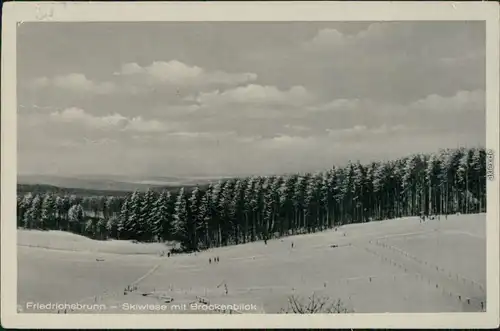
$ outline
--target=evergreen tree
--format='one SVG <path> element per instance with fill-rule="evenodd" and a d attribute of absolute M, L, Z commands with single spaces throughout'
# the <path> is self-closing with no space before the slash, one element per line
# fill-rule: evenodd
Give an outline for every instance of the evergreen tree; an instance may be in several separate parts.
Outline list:
<path fill-rule="evenodd" d="M 374 216 L 375 206 L 375 200 L 376 202 L 374 187 L 373 183 L 374 181 L 375 170 L 377 165 L 375 162 L 371 162 L 366 168 L 366 172 L 364 190 L 366 193 L 366 198 L 365 200 L 366 204 L 366 208 L 363 210 L 366 210 L 365 221 L 369 221 L 373 220 Z M 402 216 L 400 209 L 398 216 Z"/>
<path fill-rule="evenodd" d="M 274 202 L 273 195 L 273 184 L 275 180 L 275 176 L 271 176 L 266 178 L 262 189 L 264 204 L 263 202 L 262 218 L 262 222 L 259 231 L 262 235 L 265 240 L 270 239 L 270 234 L 269 232 L 273 215 Z"/>
<path fill-rule="evenodd" d="M 41 196 L 37 194 L 33 198 L 29 212 L 29 223 L 28 228 L 33 228 L 40 229 L 42 214 L 42 208 L 43 200 Z"/>
<path fill-rule="evenodd" d="M 232 203 L 234 195 L 234 192 L 236 181 L 232 179 L 224 182 L 221 192 L 218 209 L 219 211 L 219 231 L 220 245 L 228 246 L 230 240 L 231 240 L 230 236 L 232 232 L 231 229 L 233 215 L 232 212 Z"/>
<path fill-rule="evenodd" d="M 193 190 L 189 199 L 189 204 L 187 221 L 188 231 L 190 234 L 190 240 L 192 243 L 192 247 L 194 250 L 198 250 L 200 238 L 200 230 L 203 229 L 203 222 L 202 215 L 200 215 L 200 211 L 202 200 L 202 194 L 198 187 L 195 187 Z"/>
<path fill-rule="evenodd" d="M 97 222 L 95 218 L 89 218 L 85 223 L 84 229 L 84 233 L 85 235 L 94 239 L 96 239 L 97 235 Z"/>
<path fill-rule="evenodd" d="M 174 238 L 181 244 L 181 249 L 187 251 L 192 249 L 193 243 L 190 242 L 190 231 L 188 223 L 188 218 L 187 201 L 185 193 L 184 188 L 181 188 L 177 196 L 175 206 L 173 220 L 173 230 Z"/>
<path fill-rule="evenodd" d="M 158 198 L 154 204 L 153 209 L 154 220 L 153 225 L 153 234 L 157 241 L 164 241 L 172 238 L 170 236 L 172 228 L 172 215 L 169 206 L 171 199 L 171 193 L 165 190 L 161 192 Z"/>
<path fill-rule="evenodd" d="M 304 183 L 306 183 L 304 192 L 303 193 L 303 205 L 302 209 L 303 225 L 304 229 L 309 233 L 314 230 L 314 221 L 313 217 L 314 201 L 316 186 L 315 176 L 310 175 L 308 174 Z"/>
<path fill-rule="evenodd" d="M 112 196 L 104 197 L 105 196 L 101 197 L 101 201 L 103 217 L 104 219 L 109 220 L 115 214 L 115 210 L 116 198 Z"/>
<path fill-rule="evenodd" d="M 29 193 L 23 196 L 21 207 L 22 212 L 20 216 L 22 220 L 22 226 L 27 229 L 32 227 L 33 222 L 31 212 L 32 200 L 33 202 L 34 197 L 32 193 Z"/>
<path fill-rule="evenodd" d="M 142 215 L 141 211 L 142 207 L 142 197 L 140 192 L 136 191 L 132 193 L 128 206 L 128 218 L 127 223 L 125 223 L 126 232 L 129 233 L 130 239 L 139 240 L 143 237 L 144 230 L 143 228 Z"/>
<path fill-rule="evenodd" d="M 71 200 L 70 196 L 65 195 L 62 199 L 61 214 L 61 220 L 60 229 L 67 229 L 69 226 L 69 210 L 71 207 Z"/>
<path fill-rule="evenodd" d="M 486 212 L 486 200 L 485 196 L 486 190 L 486 167 L 485 150 L 480 148 L 475 148 L 472 155 L 472 161 L 471 168 L 473 173 L 474 189 L 474 193 L 478 200 L 478 205 L 477 212 Z"/>
<path fill-rule="evenodd" d="M 46 193 L 43 199 L 42 206 L 42 210 L 40 222 L 40 228 L 43 229 L 53 229 L 55 224 L 55 220 L 56 206 L 55 200 L 52 194 L 50 193 Z"/>
<path fill-rule="evenodd" d="M 269 227 L 268 232 L 273 235 L 277 232 L 282 228 L 280 215 L 281 215 L 280 209 L 281 205 L 281 188 L 284 182 L 284 178 L 280 176 L 275 176 L 275 177 L 270 188 L 271 190 L 270 194 L 271 202 L 271 214 Z"/>
<path fill-rule="evenodd" d="M 365 188 L 366 180 L 366 170 L 364 166 L 358 162 L 354 164 L 353 183 L 353 189 L 354 195 L 353 199 L 354 205 L 354 217 L 355 222 L 359 223 L 364 222 L 365 218 L 365 214 L 364 210 L 366 205 L 366 192 Z"/>
<path fill-rule="evenodd" d="M 256 191 L 257 179 L 254 177 L 249 177 L 247 185 L 245 192 L 245 199 L 244 210 L 245 216 L 243 241 L 246 242 L 249 240 L 251 241 L 255 241 L 256 232 L 255 231 L 256 227 L 255 224 L 256 210 L 257 206 Z"/>
<path fill-rule="evenodd" d="M 16 213 L 17 227 L 21 227 L 22 226 L 22 222 L 24 215 L 23 196 L 19 195 L 17 195 L 17 206 Z"/>
<path fill-rule="evenodd" d="M 69 210 L 68 215 L 68 221 L 69 231 L 78 232 L 79 232 L 80 226 L 82 223 L 84 219 L 84 212 L 82 206 L 79 204 L 77 204 L 72 206 Z"/>
<path fill-rule="evenodd" d="M 55 218 L 56 222 L 54 228 L 58 230 L 62 230 L 64 225 L 64 221 L 66 218 L 65 203 L 64 197 L 57 196 L 55 200 Z"/>
<path fill-rule="evenodd" d="M 131 234 L 128 228 L 130 211 L 129 209 L 130 207 L 130 197 L 127 197 L 123 202 L 121 209 L 120 216 L 117 226 L 117 238 L 120 239 L 130 239 L 131 235 Z"/>
<path fill-rule="evenodd" d="M 220 247 L 222 243 L 221 224 L 221 218 L 223 217 L 224 199 L 224 192 L 225 182 L 220 181 L 215 185 L 214 185 L 212 190 L 211 207 L 211 221 L 210 227 L 211 235 L 213 243 L 216 247 Z"/>
<path fill-rule="evenodd" d="M 213 187 L 210 183 L 203 196 L 200 206 L 198 218 L 203 221 L 203 235 L 202 233 L 203 241 L 203 248 L 211 248 L 213 239 L 211 231 L 212 226 L 211 225 L 211 221 L 213 218 Z"/>
<path fill-rule="evenodd" d="M 301 216 L 304 205 L 305 195 L 305 191 L 307 187 L 307 179 L 302 176 L 298 176 L 295 183 L 293 199 L 294 214 L 294 218 L 293 223 L 294 223 L 293 234 L 297 233 L 297 231 L 302 229 L 303 225 L 301 221 Z"/>
<path fill-rule="evenodd" d="M 106 222 L 106 229 L 108 236 L 108 238 L 118 239 L 118 231 L 119 217 L 115 216 L 117 215 L 113 215 L 109 217 L 109 218 Z"/>
<path fill-rule="evenodd" d="M 100 219 L 99 217 L 96 223 L 96 229 L 95 227 L 96 233 L 96 238 L 100 240 L 104 240 L 108 238 L 107 223 L 107 221 L 103 218 L 101 217 Z"/>
<path fill-rule="evenodd" d="M 427 184 L 429 192 L 428 194 L 429 198 L 429 204 L 427 208 L 427 215 L 441 214 L 441 210 L 440 198 L 441 194 L 440 175 L 442 171 L 441 168 L 441 163 L 439 157 L 435 155 L 431 155 L 427 162 L 425 177 Z"/>
<path fill-rule="evenodd" d="M 286 179 L 282 185 L 281 189 L 280 204 L 283 208 L 283 212 L 284 222 L 282 222 L 283 228 L 282 232 L 287 234 L 291 234 L 290 229 L 293 234 L 296 228 L 296 212 L 294 203 L 295 193 L 295 188 L 297 184 L 298 179 L 298 175 L 289 175 Z"/>
<path fill-rule="evenodd" d="M 255 198 L 256 202 L 255 211 L 255 216 L 256 216 L 254 229 L 256 236 L 259 240 L 263 239 L 264 234 L 262 230 L 263 228 L 263 224 L 264 220 L 263 220 L 265 204 L 266 178 L 262 176 L 257 178 L 257 182 L 255 188 Z"/>
<path fill-rule="evenodd" d="M 234 193 L 231 203 L 230 210 L 231 208 L 231 226 L 233 230 L 232 236 L 235 244 L 239 244 L 244 236 L 246 236 L 244 226 L 246 210 L 245 195 L 248 182 L 247 177 L 242 179 L 238 179 L 235 184 Z"/>
<path fill-rule="evenodd" d="M 139 227 L 141 230 L 141 234 L 138 240 L 145 241 L 149 241 L 153 239 L 154 218 L 155 217 L 153 208 L 155 200 L 155 196 L 153 190 L 148 190 L 144 195 L 143 199 L 140 203 L 141 205 L 140 210 Z"/>
<path fill-rule="evenodd" d="M 198 211 L 197 218 L 200 222 L 199 235 L 199 240 L 200 244 L 199 245 L 200 249 L 206 249 L 210 247 L 210 235 L 208 227 L 208 222 L 210 218 L 209 213 L 210 206 L 209 205 L 209 194 L 202 194 L 200 205 Z"/>

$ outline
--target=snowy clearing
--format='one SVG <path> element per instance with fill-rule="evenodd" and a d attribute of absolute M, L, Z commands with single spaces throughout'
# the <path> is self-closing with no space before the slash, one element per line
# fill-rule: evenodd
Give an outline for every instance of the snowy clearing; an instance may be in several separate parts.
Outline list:
<path fill-rule="evenodd" d="M 220 248 L 195 254 L 159 257 L 159 252 L 168 250 L 165 244 L 138 244 L 116 241 L 100 242 L 67 233 L 52 231 L 18 231 L 18 303 L 23 312 L 58 312 L 57 308 L 46 310 L 26 309 L 26 302 L 105 305 L 104 313 L 208 313 L 207 309 L 222 308 L 213 304 L 237 306 L 232 309 L 253 313 L 276 313 L 287 307 L 288 296 L 295 295 L 306 298 L 313 293 L 336 300 L 341 299 L 348 308 L 360 313 L 405 312 L 447 312 L 480 311 L 486 305 L 486 214 L 454 215 L 421 223 L 417 217 L 342 226 L 337 230 L 271 240 L 266 245 L 262 242 Z M 77 309 L 73 313 L 96 312 L 88 307 Z M 194 308 L 191 304 L 203 302 L 213 305 Z M 212 262 L 217 255 L 221 262 Z"/>
<path fill-rule="evenodd" d="M 169 244 L 158 243 L 143 243 L 128 241 L 112 240 L 100 241 L 91 239 L 86 237 L 63 231 L 54 231 L 18 230 L 18 246 L 22 246 L 29 247 L 68 251 L 83 252 L 93 252 L 119 254 L 129 255 L 136 254 L 151 254 L 155 255 L 163 252 L 167 252 L 170 248 Z"/>

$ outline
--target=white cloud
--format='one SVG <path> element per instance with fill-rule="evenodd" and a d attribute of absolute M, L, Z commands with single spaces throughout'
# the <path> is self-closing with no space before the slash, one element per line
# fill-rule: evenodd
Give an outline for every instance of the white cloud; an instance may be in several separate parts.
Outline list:
<path fill-rule="evenodd" d="M 52 112 L 50 115 L 51 119 L 55 121 L 72 123 L 81 123 L 94 128 L 103 128 L 120 127 L 124 127 L 128 123 L 127 118 L 123 117 L 122 115 L 116 114 L 100 117 L 92 115 L 79 108 L 69 108 L 61 111 Z"/>
<path fill-rule="evenodd" d="M 359 99 L 337 99 L 332 101 L 325 104 L 316 105 L 308 107 L 307 110 L 313 112 L 322 112 L 335 111 L 354 110 L 359 108 L 362 104 Z"/>
<path fill-rule="evenodd" d="M 320 29 L 315 36 L 304 44 L 305 47 L 314 49 L 319 48 L 344 47 L 353 45 L 360 42 L 375 41 L 379 39 L 388 33 L 395 32 L 391 28 L 395 23 L 374 23 L 369 25 L 367 29 L 361 31 L 355 34 L 345 34 L 337 30 L 338 29 L 328 28 Z"/>
<path fill-rule="evenodd" d="M 136 63 L 128 63 L 123 65 L 120 71 L 115 73 L 115 75 L 122 76 L 142 76 L 150 79 L 149 83 L 162 83 L 182 86 L 183 85 L 209 85 L 213 84 L 228 85 L 236 85 L 257 80 L 257 75 L 253 73 L 229 73 L 222 71 L 209 71 L 197 66 L 190 66 L 179 61 L 174 60 L 169 62 L 157 61 L 148 66 L 142 67 Z"/>
<path fill-rule="evenodd" d="M 115 139 L 106 138 L 98 139 L 92 139 L 85 137 L 83 139 L 85 142 L 86 143 L 90 145 L 107 145 L 116 144 L 119 142 Z"/>
<path fill-rule="evenodd" d="M 140 66 L 136 63 L 127 63 L 122 65 L 121 70 L 120 72 L 116 72 L 115 75 L 130 75 L 144 73 L 146 70 Z"/>
<path fill-rule="evenodd" d="M 368 114 L 375 113 L 381 116 L 402 115 L 406 113 L 414 113 L 422 111 L 433 112 L 437 115 L 441 113 L 456 112 L 475 112 L 485 110 L 485 94 L 483 90 L 475 90 L 473 91 L 459 91 L 450 96 L 445 96 L 434 94 L 429 95 L 416 101 L 411 102 L 407 104 L 402 104 L 376 101 L 367 99 L 363 100 L 357 99 L 339 99 L 323 104 L 308 106 L 302 116 L 314 116 L 314 113 L 342 112 L 343 115 L 347 115 L 358 116 L 360 111 Z"/>
<path fill-rule="evenodd" d="M 176 87 L 183 87 L 198 88 L 210 86 L 234 86 L 254 81 L 257 79 L 257 75 L 253 73 L 230 73 L 218 70 L 209 71 L 197 66 L 190 66 L 176 60 L 167 62 L 157 61 L 146 67 L 142 67 L 136 63 L 129 63 L 123 64 L 120 71 L 114 73 L 115 79 L 111 81 L 96 82 L 91 80 L 81 73 L 73 73 L 51 77 L 40 77 L 35 79 L 30 82 L 30 87 L 34 89 L 53 88 L 80 93 L 88 93 L 106 95 L 120 92 L 128 94 L 140 94 L 154 89 L 154 86 L 159 84 L 168 85 Z M 128 78 L 120 81 L 119 77 Z"/>
<path fill-rule="evenodd" d="M 350 128 L 340 129 L 326 129 L 326 135 L 311 136 L 303 137 L 305 136 L 282 135 L 266 140 L 265 139 L 266 145 L 268 142 L 270 147 L 278 147 L 308 144 L 311 144 L 328 141 L 339 143 L 338 139 L 369 138 L 373 138 L 376 136 L 386 135 L 409 130 L 413 130 L 403 125 L 397 125 L 391 126 L 383 125 L 376 127 L 372 127 L 370 128 L 364 125 L 356 125 Z"/>
<path fill-rule="evenodd" d="M 264 147 L 268 148 L 277 149 L 291 147 L 295 147 L 295 148 L 307 146 L 312 146 L 319 143 L 324 142 L 327 140 L 331 141 L 335 138 L 342 138 L 347 137 L 360 132 L 364 132 L 367 128 L 363 126 L 356 126 L 356 127 L 347 129 L 343 129 L 337 130 L 327 129 L 327 135 L 319 136 L 308 136 L 282 135 L 268 139 L 262 141 Z"/>
<path fill-rule="evenodd" d="M 263 150 L 271 150 L 284 156 L 289 157 L 295 153 L 306 153 L 320 157 L 326 156 L 324 153 L 333 154 L 337 151 L 347 152 L 351 146 L 359 146 L 363 145 L 368 146 L 385 146 L 394 139 L 394 135 L 398 133 L 398 139 L 410 137 L 404 134 L 410 132 L 413 135 L 422 135 L 413 128 L 410 128 L 403 125 L 384 125 L 373 127 L 368 127 L 364 125 L 356 125 L 350 128 L 340 129 L 327 129 L 326 134 L 311 136 L 303 136 L 283 134 L 269 139 L 260 139 L 253 147 L 258 147 Z"/>
<path fill-rule="evenodd" d="M 295 131 L 300 132 L 310 131 L 311 129 L 305 126 L 299 125 L 293 125 L 288 124 L 284 125 L 284 128 Z"/>
<path fill-rule="evenodd" d="M 141 132 L 161 132 L 169 130 L 169 126 L 162 122 L 155 120 L 146 120 L 139 116 L 128 120 L 128 123 L 124 130 L 127 130 Z"/>
<path fill-rule="evenodd" d="M 41 88 L 49 86 L 51 82 L 50 81 L 47 77 L 40 77 L 33 80 L 31 85 L 35 88 Z"/>
<path fill-rule="evenodd" d="M 188 130 L 173 130 L 161 135 L 147 135 L 143 134 L 139 135 L 132 135 L 131 138 L 138 142 L 147 142 L 147 147 L 156 146 L 163 146 L 167 143 L 171 146 L 175 145 L 182 149 L 189 145 L 188 150 L 202 150 L 206 147 L 213 148 L 215 147 L 223 149 L 229 145 L 233 145 L 234 146 L 242 144 L 253 147 L 255 142 L 266 141 L 263 137 L 259 135 L 245 134 L 243 135 L 233 130 L 195 131 L 194 129 Z M 204 152 L 216 152 L 211 149 Z M 182 154 L 185 154 L 187 151 L 183 149 Z"/>
<path fill-rule="evenodd" d="M 446 97 L 434 94 L 410 104 L 410 110 L 418 111 L 421 110 L 437 112 L 458 112 L 467 111 L 471 112 L 485 109 L 485 93 L 481 90 L 477 90 L 473 91 L 459 91 L 454 96 Z"/>
<path fill-rule="evenodd" d="M 200 105 L 196 104 L 184 104 L 180 105 L 168 105 L 164 107 L 159 108 L 157 111 L 168 116 L 179 116 L 191 114 L 196 113 L 196 112 L 201 110 L 202 108 Z"/>
<path fill-rule="evenodd" d="M 156 120 L 145 120 L 140 116 L 132 118 L 127 118 L 119 114 L 115 113 L 111 115 L 101 116 L 95 116 L 86 112 L 82 109 L 76 108 L 69 108 L 64 110 L 51 113 L 50 117 L 53 121 L 67 123 L 81 124 L 92 129 L 101 129 L 110 130 L 112 129 L 125 131 L 144 132 L 160 132 L 167 131 L 173 127 Z"/>
<path fill-rule="evenodd" d="M 364 125 L 357 125 L 351 128 L 341 129 L 338 129 L 334 130 L 330 129 L 325 130 L 328 132 L 328 136 L 333 137 L 340 137 L 354 135 L 361 133 L 364 133 L 368 131 L 367 127 Z"/>
<path fill-rule="evenodd" d="M 176 132 L 172 132 L 165 136 L 166 139 L 177 138 L 184 140 L 200 140 L 198 139 L 207 140 L 214 140 L 231 138 L 232 139 L 238 137 L 237 133 L 233 131 L 206 132 L 198 131 L 200 132 L 194 131 L 178 131 Z"/>
<path fill-rule="evenodd" d="M 386 137 L 390 138 L 393 134 L 415 132 L 416 128 L 407 126 L 402 124 L 398 124 L 392 125 L 383 124 L 379 126 L 369 127 L 365 125 L 355 125 L 354 127 L 345 129 L 339 129 L 335 130 L 327 129 L 328 137 L 339 138 L 360 138 L 373 139 L 382 137 Z"/>
<path fill-rule="evenodd" d="M 399 124 L 392 126 L 388 126 L 384 124 L 382 126 L 372 129 L 371 128 L 371 132 L 375 134 L 381 134 L 396 133 L 405 131 L 408 132 L 416 129 L 410 128 L 404 125 L 400 124 Z"/>
<path fill-rule="evenodd" d="M 282 90 L 274 86 L 267 86 L 251 84 L 250 85 L 242 86 L 225 90 L 216 90 L 209 92 L 200 92 L 196 95 L 189 95 L 182 100 L 191 104 L 187 105 L 166 107 L 165 113 L 178 115 L 187 114 L 192 114 L 198 112 L 208 115 L 219 116 L 225 116 L 228 118 L 243 118 L 251 120 L 275 119 L 288 116 L 297 116 L 297 112 L 303 114 L 305 108 L 312 104 L 315 100 L 315 96 L 302 86 L 294 86 L 286 90 Z"/>
<path fill-rule="evenodd" d="M 206 93 L 200 93 L 196 100 L 199 104 L 210 106 L 229 104 L 252 104 L 275 105 L 289 105 L 298 106 L 306 104 L 312 101 L 313 97 L 303 86 L 295 86 L 285 91 L 281 90 L 274 86 L 265 86 L 253 84 L 249 85 L 228 90 L 222 92 L 218 90 Z"/>
<path fill-rule="evenodd" d="M 306 137 L 298 136 L 284 135 L 280 135 L 271 139 L 263 140 L 262 143 L 263 147 L 267 148 L 276 149 L 286 148 L 288 147 L 295 148 L 300 147 L 304 145 L 313 145 L 319 139 L 316 137 Z"/>
<path fill-rule="evenodd" d="M 411 32 L 411 26 L 407 24 L 402 24 L 399 22 L 377 22 L 369 25 L 367 29 L 361 31 L 352 37 L 351 36 L 352 40 L 361 41 L 361 40 L 365 41 L 372 40 L 377 41 L 381 39 L 385 39 L 390 36 L 390 37 L 399 36 L 405 36 L 409 32 Z"/>
<path fill-rule="evenodd" d="M 81 93 L 108 94 L 115 93 L 117 90 L 117 86 L 111 82 L 103 82 L 97 83 L 90 80 L 84 75 L 79 73 L 70 73 L 72 74 L 56 76 L 52 78 L 42 77 L 34 79 L 31 85 L 34 88 L 41 88 L 52 87 L 67 90 L 74 92 Z"/>
<path fill-rule="evenodd" d="M 346 41 L 346 36 L 337 30 L 328 28 L 319 30 L 315 37 L 311 40 L 306 43 L 306 46 L 314 47 L 315 46 L 324 46 L 337 45 L 341 45 Z"/>

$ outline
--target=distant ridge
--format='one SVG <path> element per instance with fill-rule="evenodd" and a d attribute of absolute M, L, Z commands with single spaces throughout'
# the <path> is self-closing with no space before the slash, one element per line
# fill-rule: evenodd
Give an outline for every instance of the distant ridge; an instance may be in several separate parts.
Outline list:
<path fill-rule="evenodd" d="M 49 175 L 19 175 L 17 185 L 17 194 L 35 193 L 39 194 L 50 193 L 67 195 L 88 196 L 125 196 L 134 191 L 146 191 L 150 189 L 154 191 L 160 191 L 164 190 L 175 191 L 182 187 L 190 191 L 190 188 L 197 186 L 201 188 L 206 187 L 210 182 L 214 183 L 220 180 L 226 180 L 233 177 L 193 177 L 189 178 L 175 177 L 164 177 L 132 178 L 112 175 L 108 176 L 104 175 L 84 175 L 76 177 Z"/>
<path fill-rule="evenodd" d="M 17 184 L 17 195 L 23 195 L 29 193 L 35 194 L 39 194 L 52 193 L 58 195 L 65 195 L 88 196 L 125 196 L 131 193 L 131 191 L 121 190 L 116 191 L 110 190 L 97 190 L 93 189 L 71 188 L 60 187 L 51 185 L 39 184 Z"/>
<path fill-rule="evenodd" d="M 147 189 L 150 185 L 143 185 L 107 179 L 94 179 L 65 177 L 61 176 L 41 175 L 30 175 L 26 176 L 18 176 L 18 185 L 36 185 L 78 189 L 114 191 L 133 191 L 137 189 Z"/>
<path fill-rule="evenodd" d="M 22 185 L 27 188 L 27 186 L 42 186 L 48 189 L 52 187 L 68 189 L 93 190 L 99 191 L 130 192 L 137 190 L 142 191 L 149 189 L 173 188 L 180 187 L 187 187 L 199 185 L 206 185 L 211 182 L 215 182 L 224 178 L 196 177 L 191 178 L 173 177 L 132 178 L 116 176 L 87 176 L 69 177 L 53 175 L 18 175 L 18 185 Z"/>

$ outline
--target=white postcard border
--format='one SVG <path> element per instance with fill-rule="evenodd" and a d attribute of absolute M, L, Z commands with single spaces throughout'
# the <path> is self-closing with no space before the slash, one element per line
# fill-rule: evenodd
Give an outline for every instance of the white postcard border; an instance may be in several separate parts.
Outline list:
<path fill-rule="evenodd" d="M 493 2 L 348 2 L 190 2 L 102 2 L 98 3 L 78 2 L 4 2 L 2 14 L 2 58 L 1 173 L 2 192 L 1 197 L 1 323 L 4 328 L 221 328 L 484 328 L 498 327 L 499 321 L 499 194 L 499 84 L 499 5 Z M 432 20 L 486 20 L 487 34 L 486 102 L 487 106 L 487 149 L 494 151 L 494 180 L 487 182 L 487 311 L 483 313 L 369 314 L 340 314 L 284 315 L 280 314 L 222 315 L 169 315 L 51 314 L 17 314 L 17 264 L 15 208 L 16 204 L 17 140 L 16 65 L 16 26 L 25 22 L 68 22 L 187 21 L 427 21 Z"/>

